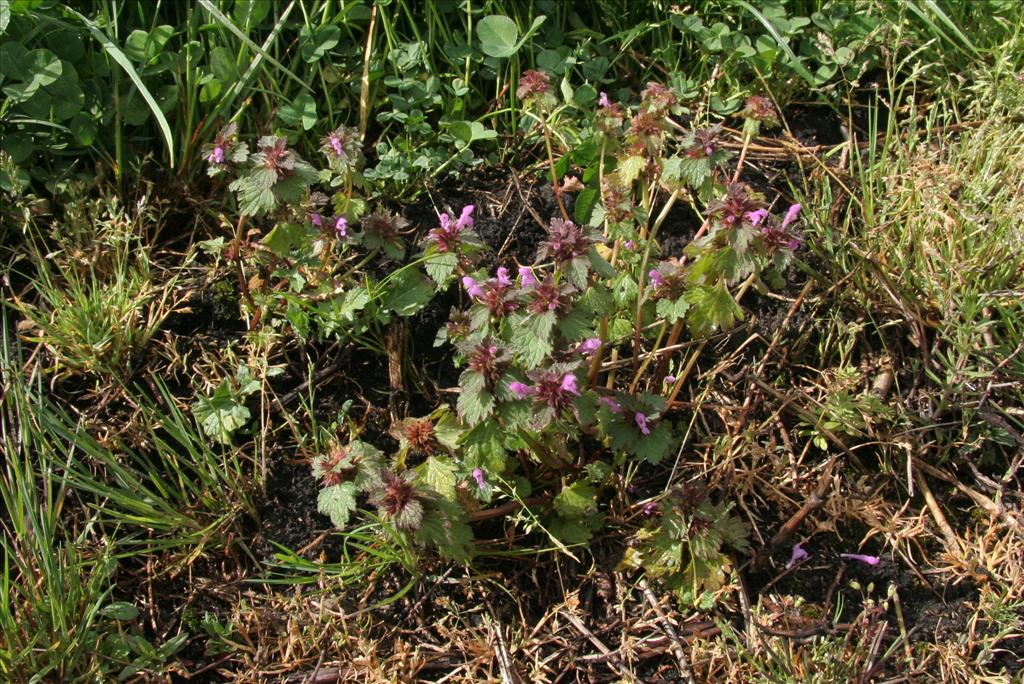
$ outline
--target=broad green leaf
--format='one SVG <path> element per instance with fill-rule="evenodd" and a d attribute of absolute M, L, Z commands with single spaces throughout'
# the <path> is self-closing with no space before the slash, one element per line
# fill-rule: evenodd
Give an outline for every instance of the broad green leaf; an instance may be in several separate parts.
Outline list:
<path fill-rule="evenodd" d="M 167 146 L 169 162 L 171 168 L 175 166 L 174 138 L 169 124 L 154 97 L 146 87 L 141 78 L 124 52 L 90 19 L 73 9 L 67 7 L 66 11 L 74 16 L 86 26 L 90 33 L 104 48 L 115 62 L 123 69 L 149 106 L 156 119 Z M 201 3 L 209 0 L 200 0 Z"/>
<path fill-rule="evenodd" d="M 743 320 L 743 312 L 726 287 L 724 282 L 720 281 L 717 286 L 697 286 L 687 291 L 685 298 L 691 306 L 687 316 L 688 325 L 696 336 L 704 336 L 712 333 L 717 330 L 725 330 L 734 326 L 737 320 Z"/>
<path fill-rule="evenodd" d="M 356 485 L 352 482 L 345 482 L 326 487 L 320 491 L 317 500 L 317 507 L 319 512 L 329 516 L 333 525 L 338 528 L 344 528 L 348 523 L 351 514 L 356 508 Z"/>
<path fill-rule="evenodd" d="M 264 21 L 272 8 L 272 3 L 268 0 L 235 0 L 232 14 L 235 22 L 238 26 L 247 32 L 256 27 Z"/>
<path fill-rule="evenodd" d="M 461 389 L 457 403 L 457 410 L 463 421 L 470 425 L 474 425 L 490 415 L 494 406 L 494 397 L 486 388 L 483 376 L 474 371 L 465 371 L 460 378 L 460 385 Z"/>
<path fill-rule="evenodd" d="M 414 268 L 404 268 L 396 272 L 394 276 L 388 279 L 387 288 L 381 303 L 382 308 L 391 311 L 403 317 L 409 316 L 417 312 L 430 302 L 434 294 L 434 288 L 432 283 Z"/>
<path fill-rule="evenodd" d="M 443 497 L 450 500 L 455 499 L 456 477 L 456 466 L 450 458 L 441 456 L 430 456 L 416 469 L 422 482 L 431 488 Z"/>
<path fill-rule="evenodd" d="M 296 125 L 301 123 L 303 130 L 310 130 L 317 122 L 316 104 L 312 96 L 307 93 L 302 93 L 292 101 L 281 106 L 278 111 L 278 116 L 281 121 L 289 125 Z"/>
<path fill-rule="evenodd" d="M 500 15 L 489 15 L 479 21 L 476 28 L 477 35 L 481 42 L 481 49 L 486 55 L 497 58 L 504 58 L 509 57 L 515 53 L 517 48 L 516 44 L 519 36 L 519 31 L 515 21 L 506 16 Z"/>
<path fill-rule="evenodd" d="M 341 37 L 341 31 L 339 27 L 334 25 L 326 25 L 311 29 L 305 25 L 300 32 L 301 53 L 304 60 L 308 63 L 315 63 L 321 59 L 332 49 L 337 45 Z"/>

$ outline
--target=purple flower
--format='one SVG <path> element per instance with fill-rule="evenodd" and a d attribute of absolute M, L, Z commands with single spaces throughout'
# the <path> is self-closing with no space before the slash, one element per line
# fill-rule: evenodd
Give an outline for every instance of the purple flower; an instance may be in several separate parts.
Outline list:
<path fill-rule="evenodd" d="M 461 229 L 471 229 L 475 225 L 472 216 L 475 209 L 475 205 L 467 205 L 462 208 L 461 214 L 456 224 Z"/>
<path fill-rule="evenodd" d="M 474 468 L 472 471 L 472 476 L 475 481 L 479 489 L 484 489 L 486 485 L 486 481 L 484 471 L 480 468 Z"/>
<path fill-rule="evenodd" d="M 534 276 L 531 269 L 529 267 L 521 266 L 518 269 L 521 285 L 524 287 L 532 287 L 536 286 L 538 282 Z"/>
<path fill-rule="evenodd" d="M 577 396 L 580 396 L 577 386 L 577 381 L 576 376 L 570 373 L 566 373 L 562 379 L 561 386 L 561 390 Z"/>
<path fill-rule="evenodd" d="M 220 145 L 216 145 L 210 153 L 207 160 L 212 163 L 219 164 L 223 164 L 225 160 L 225 152 L 224 147 Z"/>
<path fill-rule="evenodd" d="M 610 107 L 611 103 L 607 94 L 608 93 L 601 91 L 599 97 L 598 104 L 602 107 Z"/>
<path fill-rule="evenodd" d="M 642 511 L 643 515 L 649 517 L 654 514 L 657 509 L 657 503 L 652 501 L 647 503 L 643 505 Z"/>
<path fill-rule="evenodd" d="M 509 384 L 509 390 L 515 394 L 518 398 L 523 399 L 533 393 L 533 389 L 529 386 L 521 382 L 514 381 Z"/>
<path fill-rule="evenodd" d="M 337 218 L 335 225 L 335 229 L 337 233 L 340 237 L 346 237 L 348 224 L 346 218 L 342 216 Z"/>
<path fill-rule="evenodd" d="M 624 242 L 623 247 L 627 250 L 632 250 L 636 248 L 636 242 L 630 239 Z"/>
<path fill-rule="evenodd" d="M 644 435 L 650 435 L 650 429 L 647 422 L 647 418 L 644 414 L 640 412 L 636 412 L 634 415 L 634 419 L 636 424 L 640 431 Z"/>
<path fill-rule="evenodd" d="M 801 204 L 792 204 L 788 210 L 782 222 L 782 230 L 786 229 L 790 224 L 796 220 L 801 210 Z"/>
<path fill-rule="evenodd" d="M 611 412 L 616 413 L 621 413 L 622 409 L 620 405 L 613 399 L 609 397 L 602 396 L 598 399 L 599 403 L 604 404 Z"/>
<path fill-rule="evenodd" d="M 755 227 L 760 225 L 768 215 L 768 211 L 763 208 L 755 211 L 749 212 L 746 215 L 746 219 Z"/>
<path fill-rule="evenodd" d="M 802 547 L 802 543 L 798 543 L 793 546 L 790 560 L 786 566 L 787 569 L 793 567 L 798 562 L 808 557 L 809 553 L 804 549 Z"/>
<path fill-rule="evenodd" d="M 713 145 L 707 145 L 704 149 L 706 156 L 710 156 L 714 153 L 715 149 Z"/>
<path fill-rule="evenodd" d="M 337 156 L 340 157 L 344 155 L 343 144 L 341 138 L 336 134 L 332 133 L 329 137 L 329 143 L 332 148 Z"/>
<path fill-rule="evenodd" d="M 674 384 L 677 380 L 676 376 L 672 375 L 666 375 L 663 379 L 663 383 L 666 384 Z"/>
<path fill-rule="evenodd" d="M 591 355 L 597 351 L 601 345 L 601 340 L 598 338 L 590 338 L 583 341 L 577 348 L 577 352 L 587 355 Z"/>
<path fill-rule="evenodd" d="M 314 212 L 310 214 L 310 221 L 317 229 L 322 228 L 323 222 L 322 216 L 318 213 Z"/>
<path fill-rule="evenodd" d="M 480 285 L 470 276 L 466 276 L 462 278 L 462 283 L 467 292 L 471 297 L 480 298 L 484 297 L 484 292 Z"/>
<path fill-rule="evenodd" d="M 840 556 L 847 559 L 856 560 L 871 566 L 877 566 L 880 562 L 880 558 L 876 556 L 859 554 L 843 553 Z"/>
<path fill-rule="evenodd" d="M 654 287 L 660 287 L 664 283 L 664 279 L 662 275 L 655 269 L 651 269 L 648 274 L 649 278 L 651 282 Z"/>
<path fill-rule="evenodd" d="M 511 285 L 511 281 L 509 277 L 507 268 L 503 267 L 499 267 L 496 272 L 497 276 L 497 282 L 499 286 L 503 287 L 507 287 Z"/>

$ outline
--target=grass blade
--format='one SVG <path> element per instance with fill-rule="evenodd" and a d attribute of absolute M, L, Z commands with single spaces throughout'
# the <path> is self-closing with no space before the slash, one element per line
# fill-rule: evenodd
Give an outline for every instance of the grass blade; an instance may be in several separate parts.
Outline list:
<path fill-rule="evenodd" d="M 104 48 L 125 72 L 139 91 L 155 117 L 168 148 L 169 162 L 170 167 L 174 168 L 174 143 L 170 125 L 152 94 L 145 85 L 129 59 L 116 43 L 91 20 L 72 8 L 65 6 L 66 11 L 77 18 L 84 24 L 91 34 Z"/>
<path fill-rule="evenodd" d="M 915 2 L 908 2 L 907 7 L 923 21 L 924 21 L 933 32 L 952 44 L 957 45 L 957 41 L 950 38 L 936 23 L 932 18 L 932 13 L 959 39 L 961 46 L 965 46 L 975 57 L 981 57 L 980 53 L 970 40 L 948 16 L 942 10 L 934 0 L 922 0 L 922 4 L 927 8 L 927 12 Z"/>
<path fill-rule="evenodd" d="M 811 86 L 815 87 L 817 83 L 814 77 L 806 67 L 801 63 L 796 55 L 792 50 L 786 40 L 777 30 L 774 26 L 760 11 L 744 0 L 734 0 L 735 3 L 746 10 L 765 27 L 783 51 L 789 58 L 791 67 Z"/>
<path fill-rule="evenodd" d="M 267 53 L 265 49 L 256 44 L 209 0 L 199 0 L 199 4 L 205 9 L 226 28 L 252 50 L 268 62 L 280 70 L 307 91 L 312 92 L 311 87 L 290 70 Z"/>

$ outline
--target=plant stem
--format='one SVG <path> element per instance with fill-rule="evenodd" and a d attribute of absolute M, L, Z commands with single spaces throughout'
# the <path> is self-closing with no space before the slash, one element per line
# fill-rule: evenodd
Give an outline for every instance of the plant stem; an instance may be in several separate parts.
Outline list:
<path fill-rule="evenodd" d="M 552 182 L 552 186 L 557 204 L 564 219 L 570 222 L 571 218 L 564 205 L 556 171 L 553 150 L 551 135 L 546 115 L 541 111 L 540 119 L 544 135 L 547 154 L 549 162 L 549 166 Z"/>

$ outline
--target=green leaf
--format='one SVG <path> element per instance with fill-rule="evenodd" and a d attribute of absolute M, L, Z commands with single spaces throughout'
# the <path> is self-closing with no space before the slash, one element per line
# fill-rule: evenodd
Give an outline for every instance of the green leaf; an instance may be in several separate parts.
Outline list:
<path fill-rule="evenodd" d="M 633 155 L 621 160 L 617 170 L 623 184 L 630 185 L 635 181 L 646 166 L 646 160 L 641 156 L 637 155 Z"/>
<path fill-rule="evenodd" d="M 513 325 L 511 344 L 514 351 L 526 369 L 535 369 L 552 350 L 551 335 L 556 319 L 554 312 L 548 311 L 542 314 L 533 314 L 519 319 Z"/>
<path fill-rule="evenodd" d="M 138 618 L 140 613 L 137 607 L 127 602 L 114 602 L 100 609 L 100 614 L 113 620 L 130 622 Z"/>
<path fill-rule="evenodd" d="M 461 389 L 457 403 L 457 410 L 463 421 L 470 425 L 474 425 L 490 415 L 494 406 L 494 397 L 486 388 L 483 376 L 479 373 L 474 371 L 465 371 L 460 378 L 460 385 Z"/>
<path fill-rule="evenodd" d="M 458 262 L 458 256 L 452 252 L 438 252 L 434 248 L 426 254 L 424 258 L 424 267 L 427 273 L 435 282 L 440 290 L 444 287 L 457 266 Z"/>
<path fill-rule="evenodd" d="M 15 80 L 24 80 L 29 78 L 28 59 L 28 50 L 22 43 L 11 40 L 6 40 L 0 47 L 0 65 L 2 65 L 2 75 L 7 78 Z"/>
<path fill-rule="evenodd" d="M 517 51 L 517 42 L 519 31 L 515 21 L 506 16 L 500 15 L 489 15 L 479 21 L 476 28 L 478 38 L 481 42 L 481 49 L 488 57 L 503 58 L 509 57 Z"/>
<path fill-rule="evenodd" d="M 456 494 L 456 467 L 451 458 L 446 457 L 430 456 L 416 469 L 422 482 L 446 499 L 453 500 Z"/>
<path fill-rule="evenodd" d="M 600 197 L 598 190 L 595 188 L 586 188 L 579 193 L 577 197 L 574 209 L 574 218 L 577 224 L 587 225 L 597 202 Z"/>
<path fill-rule="evenodd" d="M 311 64 L 320 60 L 332 49 L 337 45 L 341 37 L 341 31 L 339 27 L 334 25 L 325 25 L 312 29 L 305 25 L 300 32 L 301 53 L 304 61 Z"/>
<path fill-rule="evenodd" d="M 656 312 L 658 316 L 665 319 L 669 323 L 674 323 L 681 318 L 683 318 L 689 308 L 689 304 L 683 296 L 674 301 L 670 299 L 666 298 L 658 300 L 656 306 Z"/>
<path fill-rule="evenodd" d="M 321 513 L 329 516 L 333 525 L 338 528 L 344 528 L 348 523 L 351 514 L 356 508 L 356 496 L 357 492 L 355 482 L 344 482 L 339 484 L 329 486 L 321 490 L 317 499 L 317 509 Z"/>
<path fill-rule="evenodd" d="M 230 380 L 225 378 L 210 397 L 199 397 L 192 407 L 193 414 L 199 420 L 204 433 L 216 441 L 223 444 L 230 444 L 233 433 L 246 424 L 251 415 L 247 407 L 238 400 L 232 390 Z"/>
<path fill-rule="evenodd" d="M 387 290 L 382 300 L 381 305 L 383 309 L 392 311 L 400 316 L 405 317 L 412 315 L 424 307 L 432 300 L 434 293 L 433 283 L 413 268 L 403 268 L 395 273 L 387 282 Z"/>
<path fill-rule="evenodd" d="M 688 325 L 696 336 L 706 336 L 719 329 L 726 330 L 734 326 L 737 320 L 743 320 L 743 312 L 730 293 L 724 282 L 720 281 L 716 286 L 697 286 L 689 290 L 685 296 L 691 307 L 688 313 Z"/>
<path fill-rule="evenodd" d="M 310 130 L 317 123 L 316 103 L 311 95 L 307 93 L 302 93 L 296 97 L 293 101 L 280 107 L 278 111 L 278 118 L 287 125 L 295 125 L 301 123 L 303 130 Z"/>
<path fill-rule="evenodd" d="M 92 36 L 97 40 L 124 71 L 143 97 L 156 119 L 168 150 L 169 165 L 172 169 L 175 165 L 174 140 L 170 125 L 152 94 L 146 87 L 141 78 L 124 52 L 92 21 L 74 9 L 66 8 L 66 12 L 78 18 L 86 27 Z M 209 0 L 200 0 L 201 3 Z"/>
<path fill-rule="evenodd" d="M 420 543 L 433 546 L 445 557 L 464 562 L 470 560 L 473 551 L 472 542 L 473 536 L 464 511 L 460 506 L 447 500 L 436 499 L 431 500 L 416 536 Z"/>
<path fill-rule="evenodd" d="M 673 432 L 670 426 L 663 422 L 653 429 L 650 434 L 645 436 L 641 435 L 639 439 L 634 443 L 633 452 L 636 456 L 654 465 L 658 464 L 667 455 L 671 452 L 674 446 Z"/>
<path fill-rule="evenodd" d="M 584 519 L 597 512 L 596 496 L 598 492 L 583 479 L 575 482 L 570 486 L 564 488 L 554 499 L 554 508 L 561 515 L 568 518 Z"/>
<path fill-rule="evenodd" d="M 235 0 L 232 14 L 236 24 L 247 32 L 256 27 L 264 21 L 271 10 L 272 4 L 267 0 Z"/>

